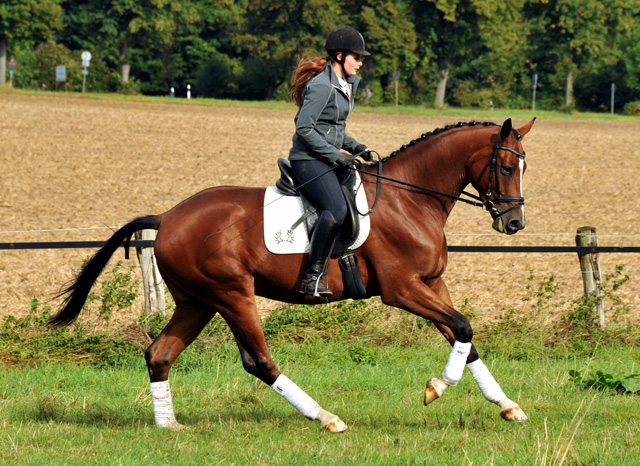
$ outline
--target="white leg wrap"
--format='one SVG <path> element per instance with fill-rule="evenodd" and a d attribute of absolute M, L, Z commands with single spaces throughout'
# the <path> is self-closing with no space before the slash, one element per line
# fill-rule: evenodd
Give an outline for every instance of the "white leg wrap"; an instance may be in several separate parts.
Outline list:
<path fill-rule="evenodd" d="M 302 415 L 311 420 L 315 420 L 321 409 L 320 405 L 301 389 L 292 381 L 283 374 L 282 373 L 271 387 L 293 405 Z"/>
<path fill-rule="evenodd" d="M 167 381 L 157 382 L 150 383 L 150 388 L 152 399 L 155 419 L 157 427 L 174 427 L 178 425 L 174 415 L 171 392 L 168 379 Z"/>
<path fill-rule="evenodd" d="M 486 399 L 496 404 L 498 404 L 507 397 L 487 367 L 482 360 L 478 359 L 472 363 L 468 364 L 468 368 Z"/>
<path fill-rule="evenodd" d="M 471 347 L 471 343 L 463 343 L 455 341 L 447 363 L 442 375 L 442 379 L 447 385 L 454 386 L 459 382 L 462 376 Z"/>

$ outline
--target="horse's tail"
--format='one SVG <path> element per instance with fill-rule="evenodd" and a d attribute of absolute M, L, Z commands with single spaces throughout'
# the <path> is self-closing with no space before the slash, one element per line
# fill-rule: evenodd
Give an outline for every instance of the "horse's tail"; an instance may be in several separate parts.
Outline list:
<path fill-rule="evenodd" d="M 68 295 L 64 300 L 63 307 L 56 315 L 49 320 L 49 325 L 60 327 L 68 326 L 76 320 L 82 308 L 93 285 L 113 254 L 124 242 L 128 243 L 132 235 L 137 231 L 145 229 L 158 229 L 160 225 L 159 217 L 153 216 L 147 216 L 135 219 L 115 232 L 102 248 L 86 263 L 77 277 L 69 286 L 61 291 L 57 297 Z"/>

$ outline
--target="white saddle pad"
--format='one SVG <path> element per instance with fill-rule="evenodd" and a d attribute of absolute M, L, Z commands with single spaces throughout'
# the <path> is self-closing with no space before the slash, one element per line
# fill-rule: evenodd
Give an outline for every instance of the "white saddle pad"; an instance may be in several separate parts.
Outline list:
<path fill-rule="evenodd" d="M 301 198 L 296 196 L 285 196 L 274 186 L 266 187 L 264 203 L 264 238 L 267 249 L 274 254 L 293 254 L 309 252 L 309 242 L 306 222 L 302 221 L 293 229 L 292 228 L 304 213 L 304 209 Z M 359 175 L 355 173 L 357 178 L 354 187 L 358 212 L 367 213 L 369 209 L 364 188 L 362 186 Z M 370 217 L 360 215 L 360 232 L 355 242 L 349 248 L 355 249 L 362 245 L 370 233 Z"/>

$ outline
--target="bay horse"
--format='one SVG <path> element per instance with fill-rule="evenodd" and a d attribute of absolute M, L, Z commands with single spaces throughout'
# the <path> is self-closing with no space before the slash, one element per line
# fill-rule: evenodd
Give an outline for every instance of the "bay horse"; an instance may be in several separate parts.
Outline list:
<path fill-rule="evenodd" d="M 491 214 L 494 230 L 511 235 L 525 227 L 522 181 L 526 166 L 521 140 L 530 131 L 535 119 L 516 130 L 508 118 L 502 125 L 474 122 L 460 123 L 426 133 L 378 162 L 358 166 L 368 199 L 378 199 L 370 215 L 371 228 L 368 240 L 355 251 L 360 267 L 363 284 L 369 296 L 379 296 L 385 304 L 406 310 L 431 321 L 453 347 L 441 377 L 429 379 L 425 392 L 425 406 L 441 396 L 447 387 L 456 385 L 461 378 L 466 364 L 486 399 L 500 406 L 500 416 L 509 421 L 525 421 L 527 417 L 520 407 L 506 396 L 472 344 L 473 331 L 467 318 L 455 309 L 442 276 L 447 264 L 447 244 L 443 228 L 448 216 L 466 186 L 471 184 L 478 192 L 475 203 Z M 196 338 L 217 312 L 230 327 L 240 352 L 244 369 L 274 389 L 310 420 L 318 420 L 322 429 L 338 433 L 348 428 L 339 417 L 325 410 L 296 384 L 279 371 L 268 350 L 255 301 L 256 295 L 288 303 L 312 303 L 314 298 L 297 293 L 306 265 L 306 254 L 272 254 L 264 247 L 262 210 L 265 188 L 221 186 L 201 191 L 162 214 L 137 218 L 118 230 L 83 268 L 76 279 L 60 296 L 66 295 L 62 309 L 49 321 L 52 326 L 67 326 L 77 318 L 92 286 L 115 251 L 138 230 L 157 229 L 154 250 L 158 266 L 176 305 L 173 316 L 144 354 L 149 374 L 155 421 L 158 427 L 181 428 L 175 417 L 169 383 L 169 371 L 178 357 Z M 332 292 L 331 302 L 348 298 L 336 259 L 331 259 L 327 280 Z"/>

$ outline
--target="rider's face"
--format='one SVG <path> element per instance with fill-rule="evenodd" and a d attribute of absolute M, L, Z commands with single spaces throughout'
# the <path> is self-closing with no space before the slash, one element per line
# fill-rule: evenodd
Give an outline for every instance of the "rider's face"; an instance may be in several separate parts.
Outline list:
<path fill-rule="evenodd" d="M 347 52 L 346 55 L 344 65 L 344 70 L 348 76 L 354 76 L 363 64 L 361 55 L 355 54 L 351 52 Z"/>

